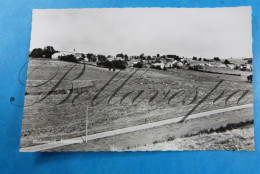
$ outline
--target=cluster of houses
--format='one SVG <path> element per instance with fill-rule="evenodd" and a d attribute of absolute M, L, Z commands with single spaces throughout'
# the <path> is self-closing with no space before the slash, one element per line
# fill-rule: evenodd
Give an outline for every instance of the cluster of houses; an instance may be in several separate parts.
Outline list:
<path fill-rule="evenodd" d="M 246 61 L 247 59 L 239 63 L 233 63 L 226 60 L 224 61 L 217 61 L 213 59 L 208 60 L 204 62 L 200 62 L 192 60 L 188 63 L 189 68 L 190 67 L 199 66 L 202 68 L 200 69 L 206 69 L 204 68 L 208 67 L 225 68 L 235 70 L 248 71 L 252 71 L 253 69 L 252 65 L 252 61 L 251 62 L 250 59 L 252 60 L 253 59 L 249 57 L 249 61 Z"/>
<path fill-rule="evenodd" d="M 71 52 L 67 52 L 63 51 L 64 52 L 58 52 L 53 54 L 51 58 L 55 60 L 58 60 L 60 56 L 64 56 L 72 54 Z M 86 54 L 80 53 L 74 53 L 73 55 L 78 59 L 80 59 L 84 57 L 85 55 Z M 84 60 L 88 61 L 90 60 L 86 59 Z M 84 56 L 81 55 L 83 54 Z"/>
<path fill-rule="evenodd" d="M 150 57 L 148 58 L 144 56 L 144 58 L 132 58 L 132 59 L 128 61 L 128 66 L 133 66 L 139 62 L 143 64 L 143 67 L 149 67 L 153 65 L 154 66 L 158 66 L 162 69 L 167 68 L 181 68 L 188 62 L 185 58 L 175 57 L 164 55 L 166 56 L 158 57 Z"/>
<path fill-rule="evenodd" d="M 188 58 L 180 57 L 176 55 L 165 55 L 161 56 L 158 54 L 155 56 L 144 56 L 146 55 L 142 54 L 139 56 L 129 56 L 121 54 L 115 55 L 117 56 L 112 56 L 110 55 L 101 57 L 101 55 L 87 54 L 80 53 L 76 53 L 74 54 L 73 54 L 78 60 L 88 62 L 92 62 L 105 61 L 103 60 L 110 61 L 117 60 L 126 61 L 128 66 L 130 67 L 134 67 L 138 63 L 142 65 L 142 67 L 147 67 L 147 68 L 152 66 L 159 67 L 162 69 L 167 68 L 177 68 L 177 69 L 185 67 L 198 67 L 202 68 L 209 67 L 226 68 L 244 71 L 252 71 L 252 58 L 246 59 L 248 61 L 243 61 L 245 62 L 241 64 L 231 63 L 228 60 L 222 61 L 218 58 L 210 59 L 201 59 L 200 57 L 200 60 L 192 58 Z M 63 56 L 72 53 L 61 52 L 59 52 L 52 55 L 52 59 L 57 59 L 60 57 L 58 56 Z M 101 61 L 99 57 L 99 55 L 102 59 Z"/>

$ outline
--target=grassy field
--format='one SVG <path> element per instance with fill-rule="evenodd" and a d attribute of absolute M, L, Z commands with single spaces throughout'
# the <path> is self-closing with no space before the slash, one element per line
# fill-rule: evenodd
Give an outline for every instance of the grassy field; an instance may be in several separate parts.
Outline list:
<path fill-rule="evenodd" d="M 85 134 L 86 114 L 88 115 L 88 134 L 93 134 L 111 130 L 149 123 L 161 120 L 183 116 L 189 111 L 223 78 L 224 81 L 212 95 L 192 113 L 204 112 L 237 105 L 236 101 L 242 93 L 235 93 L 225 106 L 225 101 L 230 94 L 239 89 L 251 91 L 240 102 L 245 104 L 253 102 L 252 91 L 252 83 L 247 82 L 244 74 L 241 76 L 234 76 L 206 73 L 182 69 L 180 70 L 169 69 L 168 71 L 163 71 L 151 69 L 139 69 L 125 84 L 109 103 L 107 104 L 112 94 L 136 69 L 128 68 L 118 73 L 118 69 L 114 72 L 104 68 L 87 65 L 84 72 L 81 77 L 77 78 L 81 72 L 84 66 L 78 63 L 64 78 L 51 95 L 45 98 L 45 96 L 74 64 L 66 62 L 59 61 L 35 59 L 29 63 L 27 84 L 21 138 L 21 147 L 26 147 L 39 144 L 44 141 L 50 141 L 71 138 L 81 136 Z M 206 129 L 216 128 L 229 123 L 237 123 L 249 120 L 253 120 L 253 108 L 248 109 L 244 109 L 238 112 L 232 112 L 209 118 L 185 122 L 181 124 L 171 125 L 144 131 L 140 131 L 110 138 L 105 138 L 101 140 L 95 140 L 87 145 L 77 145 L 56 149 L 57 150 L 114 150 L 112 149 L 125 150 L 137 146 L 141 146 L 157 141 L 162 141 L 171 137 L 179 137 Z M 91 106 L 91 100 L 99 89 L 111 78 L 117 73 L 117 75 L 94 102 L 101 102 L 95 106 Z M 221 94 L 224 89 L 225 95 L 213 104 L 214 99 Z M 156 94 L 157 89 L 158 93 L 155 99 L 149 105 L 149 99 Z M 169 103 L 167 99 L 176 93 Z M 65 103 L 58 104 L 69 96 Z M 50 77 L 54 77 L 48 83 L 47 82 Z M 197 96 L 195 101 L 196 90 L 197 88 Z M 43 83 L 45 85 L 36 86 Z M 140 95 L 140 90 L 144 90 Z M 184 91 L 177 94 L 180 90 Z M 139 93 L 140 97 L 136 97 Z M 124 101 L 120 102 L 124 97 Z"/>
<path fill-rule="evenodd" d="M 159 143 L 155 143 L 147 145 L 140 147 L 130 149 L 128 150 L 135 151 L 140 151 L 169 150 L 236 150 L 236 151 L 248 149 L 249 151 L 254 150 L 254 130 L 253 125 L 249 125 L 240 128 L 231 130 L 230 131 L 215 133 L 217 132 L 211 133 L 204 133 L 194 136 L 177 138 L 171 141 L 167 141 Z"/>

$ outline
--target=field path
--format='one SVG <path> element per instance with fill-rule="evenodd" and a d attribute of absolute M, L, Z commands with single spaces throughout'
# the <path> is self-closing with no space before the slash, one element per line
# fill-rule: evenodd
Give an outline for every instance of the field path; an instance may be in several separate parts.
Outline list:
<path fill-rule="evenodd" d="M 169 119 L 164 120 L 151 123 L 144 124 L 136 126 L 129 127 L 105 132 L 89 135 L 87 136 L 87 140 L 93 140 L 108 137 L 126 133 L 138 131 L 161 126 L 174 123 L 178 123 L 181 119 L 182 120 L 183 116 L 181 117 L 180 117 Z M 20 148 L 20 152 L 34 152 L 46 150 L 64 146 L 78 143 L 82 143 L 84 142 L 86 137 L 84 136 L 80 136 L 82 137 L 78 137 L 70 139 L 60 141 L 50 142 L 50 143 L 33 146 L 30 147 Z M 248 108 L 253 107 L 253 104 L 246 104 L 244 105 L 236 106 L 227 108 L 210 111 L 194 114 L 189 115 L 189 117 L 185 120 L 190 120 L 208 116 L 211 115 L 221 113 Z"/>

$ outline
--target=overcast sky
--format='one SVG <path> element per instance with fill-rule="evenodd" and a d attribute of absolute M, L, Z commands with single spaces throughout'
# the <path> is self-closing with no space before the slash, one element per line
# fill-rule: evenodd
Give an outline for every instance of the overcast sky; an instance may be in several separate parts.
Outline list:
<path fill-rule="evenodd" d="M 33 10 L 33 15 L 31 41 L 30 49 L 52 45 L 56 50 L 65 51 L 73 51 L 75 47 L 77 52 L 111 55 L 122 53 L 130 55 L 138 55 L 142 53 L 146 55 L 167 54 L 175 54 L 180 56 L 189 57 L 193 56 L 210 58 L 215 57 L 225 58 L 234 57 L 252 57 L 252 40 L 251 17 L 251 7 L 236 7 L 234 8 L 121 8 L 93 9 L 37 10 Z"/>

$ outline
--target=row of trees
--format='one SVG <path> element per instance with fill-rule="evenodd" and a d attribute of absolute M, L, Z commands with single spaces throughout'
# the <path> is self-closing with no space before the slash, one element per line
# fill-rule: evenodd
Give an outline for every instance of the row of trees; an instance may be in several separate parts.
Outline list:
<path fill-rule="evenodd" d="M 192 60 L 205 61 L 209 61 L 209 59 L 203 58 L 201 58 L 193 57 Z M 214 59 L 215 61 L 215 58 Z"/>
<path fill-rule="evenodd" d="M 167 68 L 164 66 L 162 69 L 160 65 L 156 65 L 155 67 L 155 65 L 151 65 L 150 68 L 154 69 L 167 71 Z"/>
<path fill-rule="evenodd" d="M 203 59 L 201 58 L 198 59 L 197 57 L 193 57 L 192 60 L 196 60 L 201 61 L 208 62 L 211 60 L 204 58 Z M 230 61 L 226 59 L 222 62 L 225 64 L 230 64 Z M 215 61 L 219 61 L 217 62 L 221 61 L 219 58 L 219 57 L 214 57 L 213 61 L 214 60 Z"/>
<path fill-rule="evenodd" d="M 58 52 L 51 46 L 47 46 L 43 48 L 45 49 L 37 48 L 33 49 L 31 53 L 30 52 L 30 57 L 37 58 L 51 58 L 51 57 L 53 54 Z M 97 60 L 100 62 L 104 62 L 107 60 L 105 55 L 97 55 L 97 56 L 91 53 L 88 53 L 86 56 L 90 61 L 92 61 L 96 62 Z M 76 57 L 72 55 L 68 55 L 64 56 L 60 56 L 60 58 L 58 59 L 68 61 L 75 62 L 77 61 Z M 167 56 L 168 58 L 172 58 L 179 61 L 180 57 L 176 55 L 162 55 L 161 58 L 165 58 Z M 126 61 L 128 61 L 128 57 L 127 54 L 119 53 L 121 54 L 117 54 L 116 57 L 120 57 L 124 59 Z M 151 56 L 149 56 L 145 57 L 143 53 L 139 55 L 141 56 L 137 56 L 134 58 L 139 58 L 142 60 L 146 59 L 150 60 L 151 58 Z M 208 59 L 204 58 L 203 59 L 201 58 L 194 57 L 191 59 L 202 61 L 202 60 L 206 62 L 209 61 Z M 219 57 L 214 57 L 213 61 L 220 61 Z M 227 59 L 222 62 L 225 64 L 230 64 L 230 63 Z M 252 59 L 250 59 L 249 58 L 248 63 L 252 63 Z M 84 55 L 81 57 L 85 58 L 85 54 L 81 54 Z M 158 53 L 157 55 L 158 59 L 160 56 Z M 138 65 L 139 68 L 142 65 Z"/>
<path fill-rule="evenodd" d="M 45 49 L 39 48 L 37 48 L 33 49 L 29 56 L 33 58 L 51 58 L 53 54 L 58 52 L 60 52 L 56 50 L 51 46 L 47 46 L 43 48 Z M 104 61 L 106 60 L 106 56 L 100 54 L 96 55 L 91 53 L 89 53 L 85 56 L 83 53 L 82 56 L 83 58 L 87 57 L 89 60 L 94 62 L 99 61 Z M 135 59 L 147 60 L 151 60 L 153 58 L 150 56 L 145 56 L 144 53 L 143 53 L 138 56 L 134 56 Z M 157 54 L 156 57 L 159 58 L 166 58 L 166 56 L 169 58 L 174 58 L 175 60 L 179 60 L 180 58 L 179 56 L 173 55 L 164 55 L 160 57 L 160 54 Z M 119 57 L 120 57 L 126 61 L 130 60 L 127 54 L 119 53 L 121 54 L 116 54 L 117 59 Z M 112 56 L 108 56 L 107 55 L 108 58 Z"/>
<path fill-rule="evenodd" d="M 71 62 L 73 62 L 77 63 L 78 61 L 74 55 L 70 54 L 70 55 L 59 56 L 59 58 L 58 56 L 59 60 Z"/>
<path fill-rule="evenodd" d="M 151 60 L 155 58 L 158 58 L 156 59 L 161 58 L 171 58 L 178 61 L 181 60 L 181 57 L 180 57 L 176 55 L 164 55 L 160 56 L 160 54 L 155 55 L 157 56 L 151 57 L 150 55 L 146 56 L 145 57 L 144 53 L 143 53 L 138 56 L 134 56 L 132 57 L 136 59 L 147 60 Z"/>
<path fill-rule="evenodd" d="M 101 66 L 111 69 L 126 69 L 126 65 L 127 65 L 126 61 L 119 60 L 115 60 L 111 61 L 106 60 L 104 61 L 97 62 L 98 67 L 99 66 Z"/>
<path fill-rule="evenodd" d="M 57 51 L 51 46 L 47 46 L 45 47 L 43 48 L 45 49 L 39 48 L 37 48 L 33 49 L 29 56 L 33 58 L 51 58 L 51 57 L 53 54 L 59 52 Z"/>
<path fill-rule="evenodd" d="M 45 49 L 39 48 L 37 48 L 33 49 L 29 56 L 33 58 L 51 58 L 53 54 L 59 52 L 56 50 L 51 46 L 47 46 L 43 48 Z M 91 53 L 88 53 L 86 56 L 90 61 L 96 62 L 97 60 L 102 62 L 107 60 L 105 55 L 97 55 L 97 56 Z M 158 58 L 166 58 L 166 56 L 169 58 L 172 58 L 179 61 L 180 59 L 180 57 L 176 55 L 169 55 L 164 55 L 160 57 L 160 53 L 155 56 Z M 62 59 L 65 60 L 69 60 L 75 62 L 76 57 L 71 55 L 66 55 L 68 56 L 62 56 L 61 60 Z M 142 60 L 149 60 L 153 59 L 149 56 L 145 57 L 143 53 L 139 55 L 141 56 L 135 56 L 134 58 L 138 59 L 139 58 Z M 129 59 L 127 54 L 119 53 L 121 54 L 116 54 L 116 57 L 120 57 L 124 59 L 126 61 L 130 60 Z M 195 60 L 208 62 L 209 60 L 205 58 L 202 59 L 202 58 L 193 57 L 192 60 Z M 213 61 L 220 61 L 219 57 L 214 57 Z M 228 64 L 230 63 L 227 59 L 222 63 L 226 64 Z M 248 63 L 252 63 L 252 59 L 248 59 Z M 85 55 L 83 54 L 82 53 L 82 57 L 85 58 Z M 110 57 L 109 55 L 108 57 Z"/>

